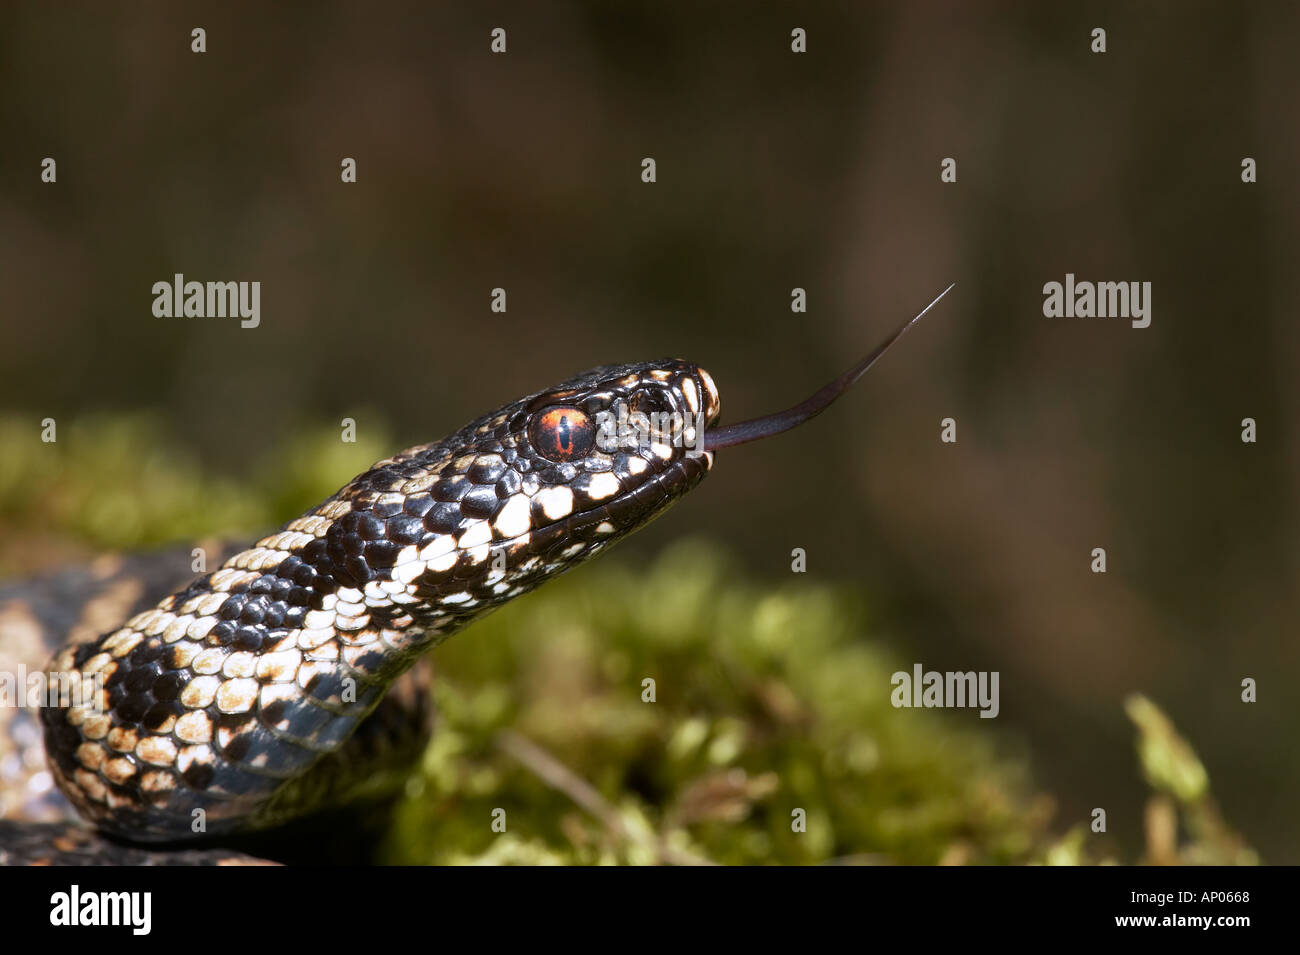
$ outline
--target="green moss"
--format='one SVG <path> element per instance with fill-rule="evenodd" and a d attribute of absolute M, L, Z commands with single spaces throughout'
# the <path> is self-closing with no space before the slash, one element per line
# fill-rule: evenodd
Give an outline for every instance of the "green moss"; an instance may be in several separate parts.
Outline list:
<path fill-rule="evenodd" d="M 1125 710 L 1138 730 L 1138 755 L 1145 778 L 1155 792 L 1149 800 L 1145 812 L 1146 845 L 1144 861 L 1152 864 L 1249 865 L 1258 864 L 1259 857 L 1222 818 L 1210 792 L 1208 774 L 1190 744 L 1178 733 L 1170 719 L 1146 697 L 1135 694 L 1125 701 Z"/>
<path fill-rule="evenodd" d="M 445 644 L 436 654 L 440 726 L 398 814 L 387 857 L 402 862 L 500 861 L 502 854 L 539 853 L 551 861 L 620 863 L 705 860 L 723 863 L 810 863 L 837 860 L 919 863 L 1028 861 L 1046 848 L 1047 802 L 1028 788 L 1022 768 L 998 759 L 983 734 L 932 712 L 895 710 L 889 703 L 890 676 L 900 666 L 870 641 L 865 615 L 856 598 L 836 588 L 797 582 L 775 590 L 739 580 L 718 548 L 686 541 L 666 551 L 651 567 L 637 570 L 612 559 L 599 561 L 511 605 Z M 495 810 L 505 810 L 505 836 L 492 830 Z M 647 702 L 646 680 L 653 680 L 654 702 Z"/>
<path fill-rule="evenodd" d="M 369 439 L 346 444 L 338 440 L 338 432 L 321 431 L 305 436 L 254 467 L 245 481 L 205 474 L 194 459 L 163 439 L 157 418 L 147 415 L 97 415 L 58 423 L 57 441 L 44 442 L 39 420 L 10 414 L 0 418 L 0 527 L 11 546 L 0 549 L 0 573 L 17 573 L 34 564 L 29 537 L 39 537 L 38 545 L 59 553 L 78 545 L 88 550 L 134 550 L 210 536 L 241 537 L 262 533 L 332 494 L 341 484 L 383 456 L 388 440 L 381 431 L 370 429 Z M 23 547 L 13 548 L 12 541 L 22 538 Z"/>

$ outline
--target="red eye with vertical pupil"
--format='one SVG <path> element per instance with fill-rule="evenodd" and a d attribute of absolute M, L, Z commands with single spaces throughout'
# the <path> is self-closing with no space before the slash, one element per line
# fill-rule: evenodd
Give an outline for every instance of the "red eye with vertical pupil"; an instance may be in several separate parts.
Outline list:
<path fill-rule="evenodd" d="M 573 407 L 551 407 L 535 416 L 530 426 L 530 439 L 534 449 L 548 459 L 557 462 L 565 462 L 583 458 L 589 454 L 595 443 L 595 427 L 590 418 L 582 411 Z"/>

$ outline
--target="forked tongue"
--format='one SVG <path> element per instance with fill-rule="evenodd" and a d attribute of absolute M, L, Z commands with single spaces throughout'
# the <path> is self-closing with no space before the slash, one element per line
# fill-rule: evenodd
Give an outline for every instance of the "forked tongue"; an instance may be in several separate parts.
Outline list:
<path fill-rule="evenodd" d="M 786 410 L 746 421 L 707 430 L 704 437 L 704 449 L 709 451 L 739 445 L 788 431 L 821 413 L 867 372 L 889 349 L 954 287 L 954 282 L 916 315 L 900 327 L 859 363 L 800 403 Z"/>

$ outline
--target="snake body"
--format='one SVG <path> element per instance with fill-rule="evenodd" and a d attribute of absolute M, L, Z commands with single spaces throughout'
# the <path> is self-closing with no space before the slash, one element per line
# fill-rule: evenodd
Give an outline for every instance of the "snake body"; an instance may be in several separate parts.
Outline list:
<path fill-rule="evenodd" d="M 950 290 L 951 286 L 855 366 L 788 410 L 714 429 L 721 408 L 717 388 L 704 368 L 678 359 L 604 366 L 513 401 L 434 443 L 412 447 L 374 465 L 326 501 L 101 635 L 84 619 L 74 625 L 57 594 L 38 614 L 29 600 L 0 592 L 0 664 L 6 664 L 7 643 L 40 643 L 39 635 L 71 630 L 44 672 L 52 697 L 38 712 L 52 780 L 85 822 L 118 843 L 108 849 L 87 831 L 40 818 L 53 810 L 35 776 L 16 806 L 1 783 L 0 861 L 223 862 L 235 857 L 204 849 L 151 852 L 146 847 L 263 829 L 364 795 L 417 753 L 428 728 L 425 681 L 413 667 L 427 651 L 476 619 L 602 551 L 653 519 L 700 482 L 712 467 L 714 450 L 777 435 L 822 413 Z M 0 778 L 20 776 L 33 763 L 32 721 L 0 711 Z M 153 591 L 145 588 L 116 597 L 104 619 Z M 6 753 L 5 730 L 25 730 L 28 738 Z M 88 583 L 110 590 L 113 573 L 101 573 Z"/>
<path fill-rule="evenodd" d="M 719 397 L 708 372 L 686 361 L 668 360 L 598 368 L 510 403 L 437 442 L 408 449 L 374 465 L 321 504 L 106 634 L 61 648 L 45 670 L 64 695 L 39 713 L 53 779 L 84 820 L 112 837 L 138 843 L 172 842 L 271 826 L 349 796 L 372 780 L 374 740 L 385 694 L 427 650 L 485 614 L 599 552 L 649 521 L 703 479 L 713 462 L 698 433 L 719 414 Z M 601 431 L 604 422 L 630 420 L 651 426 Z"/>

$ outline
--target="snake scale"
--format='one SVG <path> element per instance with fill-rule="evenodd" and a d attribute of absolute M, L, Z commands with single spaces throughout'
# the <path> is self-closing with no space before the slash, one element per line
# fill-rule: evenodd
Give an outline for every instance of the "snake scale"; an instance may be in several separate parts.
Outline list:
<path fill-rule="evenodd" d="M 428 724 L 421 680 L 411 669 L 428 650 L 482 616 L 604 550 L 661 514 L 708 475 L 717 450 L 787 430 L 819 413 L 863 374 L 934 302 L 854 367 L 791 410 L 719 428 L 720 398 L 711 376 L 694 363 L 674 359 L 600 367 L 506 404 L 435 443 L 410 448 L 372 466 L 323 503 L 159 600 L 101 633 L 64 621 L 63 645 L 43 669 L 60 696 L 37 711 L 50 774 L 38 801 L 55 800 L 49 777 L 83 822 L 28 822 L 33 794 L 7 804 L 0 828 L 0 862 L 235 862 L 242 858 L 219 849 L 184 850 L 185 842 L 265 829 L 376 789 L 386 770 L 414 760 Z M 138 609 L 146 589 L 118 596 L 116 609 Z M 80 581 L 108 592 L 116 567 Z M 61 607 L 57 593 L 35 617 L 52 621 Z M 35 722 L 28 716 L 8 728 L 25 729 L 30 753 Z M 4 637 L 5 593 L 0 591 L 0 642 Z M 22 589 L 9 588 L 9 608 L 21 601 Z"/>

